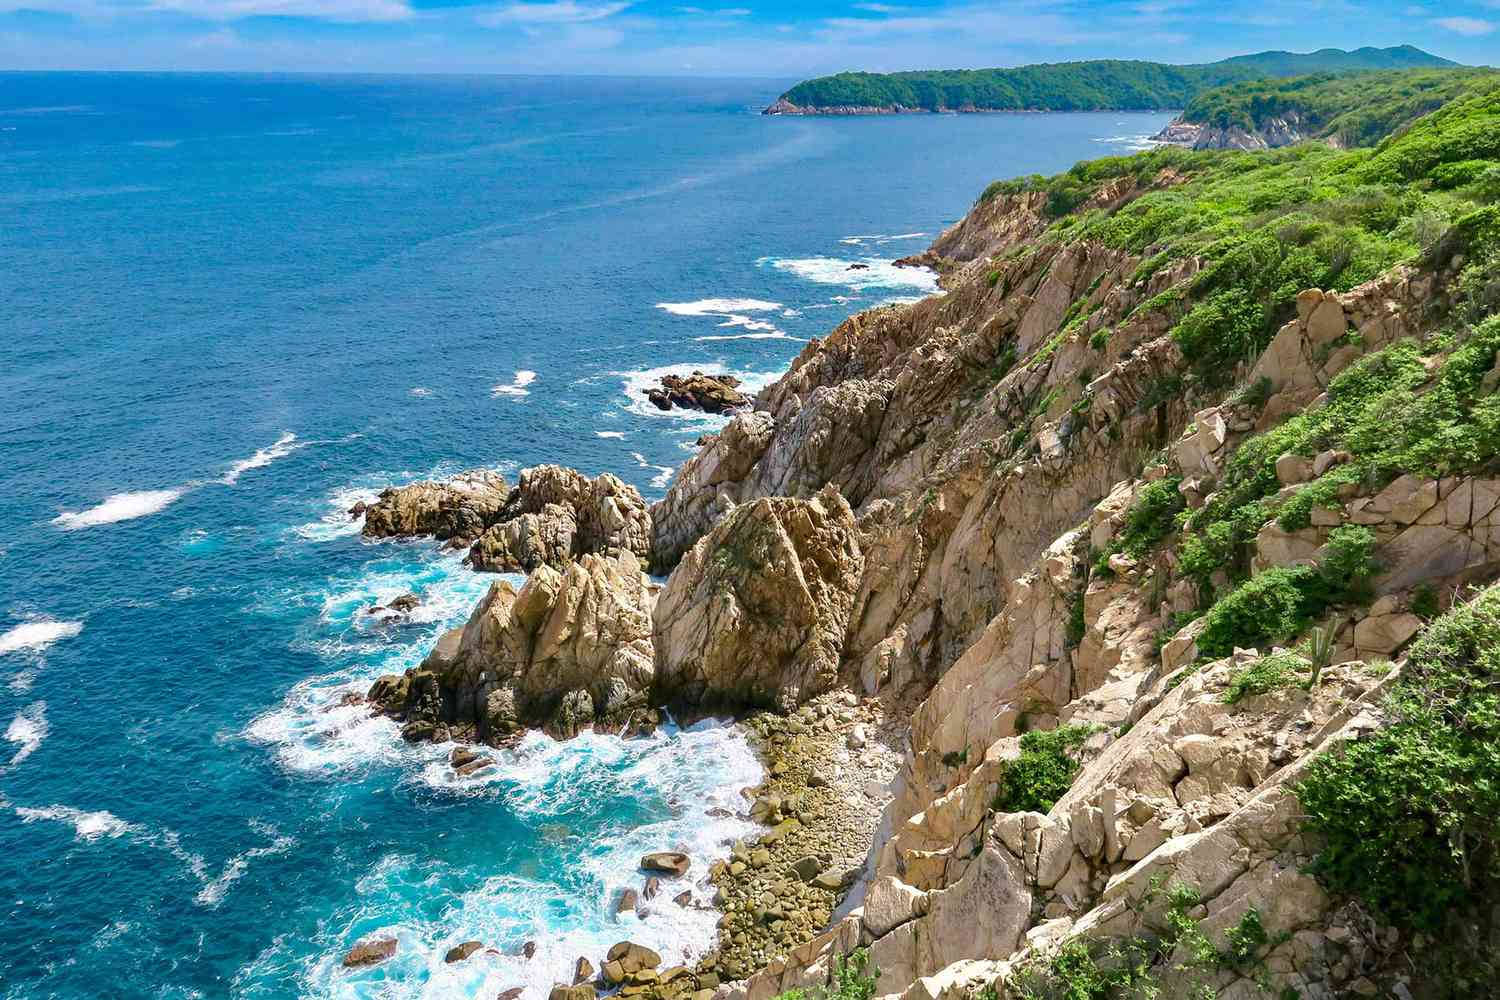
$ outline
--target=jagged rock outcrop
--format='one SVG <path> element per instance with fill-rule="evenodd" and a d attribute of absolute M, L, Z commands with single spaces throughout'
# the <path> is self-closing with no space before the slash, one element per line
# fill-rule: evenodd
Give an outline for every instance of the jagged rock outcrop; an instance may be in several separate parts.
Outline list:
<path fill-rule="evenodd" d="M 485 471 L 467 473 L 444 482 L 422 482 L 384 490 L 377 501 L 362 509 L 366 537 L 411 537 L 429 535 L 458 547 L 470 547 L 467 560 L 475 569 L 498 572 L 528 572 L 541 565 L 560 566 L 587 553 L 626 550 L 646 558 L 651 544 L 650 512 L 637 490 L 607 472 L 591 479 L 568 467 L 545 465 L 524 470 L 512 489 L 500 473 Z"/>
<path fill-rule="evenodd" d="M 666 700 L 698 705 L 769 705 L 788 708 L 829 689 L 838 681 L 845 632 L 863 562 L 852 511 L 836 490 L 827 489 L 810 499 L 762 498 L 737 507 L 684 557 L 657 601 L 652 629 L 656 656 L 655 690 Z"/>
<path fill-rule="evenodd" d="M 742 498 L 745 479 L 770 443 L 775 419 L 761 410 L 737 415 L 716 435 L 706 435 L 700 450 L 681 467 L 666 498 L 652 506 L 651 566 L 654 572 L 668 573 L 687 550 Z"/>
<path fill-rule="evenodd" d="M 686 376 L 668 374 L 661 378 L 659 387 L 646 388 L 645 394 L 650 402 L 659 409 L 669 410 L 673 408 L 692 409 L 715 414 L 720 414 L 744 408 L 750 404 L 750 398 L 737 390 L 742 381 L 731 375 L 712 375 L 696 371 Z"/>
<path fill-rule="evenodd" d="M 607 472 L 591 479 L 572 469 L 551 464 L 524 470 L 492 524 L 475 540 L 467 559 L 475 569 L 502 572 L 528 572 L 542 565 L 558 566 L 589 553 L 624 550 L 643 558 L 648 554 L 651 533 L 650 514 L 638 491 Z"/>
<path fill-rule="evenodd" d="M 1315 130 L 1309 127 L 1301 112 L 1295 109 L 1290 109 L 1282 114 L 1265 118 L 1253 130 L 1237 126 L 1220 126 L 1188 121 L 1178 117 L 1154 137 L 1154 141 L 1186 146 L 1196 150 L 1238 150 L 1245 151 L 1283 148 L 1314 137 Z"/>
<path fill-rule="evenodd" d="M 655 724 L 647 696 L 653 677 L 649 589 L 634 553 L 588 554 L 557 569 L 544 565 L 535 569 L 519 592 L 505 580 L 495 582 L 464 626 L 448 632 L 421 665 L 400 676 L 381 677 L 368 694 L 372 704 L 404 720 L 403 734 L 412 739 L 473 739 L 501 743 L 531 725 L 565 736 L 596 722 L 613 727 Z"/>
<path fill-rule="evenodd" d="M 424 481 L 383 490 L 376 501 L 364 507 L 363 534 L 368 537 L 398 537 L 433 536 L 439 540 L 458 539 L 469 541 L 477 537 L 499 517 L 511 490 L 502 474 L 487 470 L 475 470 L 442 482 Z"/>

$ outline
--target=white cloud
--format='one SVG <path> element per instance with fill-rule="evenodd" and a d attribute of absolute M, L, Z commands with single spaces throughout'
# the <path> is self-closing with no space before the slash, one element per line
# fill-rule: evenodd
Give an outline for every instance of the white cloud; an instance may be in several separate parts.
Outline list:
<path fill-rule="evenodd" d="M 204 20 L 228 21 L 260 16 L 284 16 L 353 23 L 398 21 L 410 18 L 414 12 L 403 0 L 152 0 L 148 9 L 178 13 Z"/>
<path fill-rule="evenodd" d="M 632 6 L 632 2 L 587 3 L 576 0 L 555 0 L 555 2 L 527 3 L 511 3 L 480 15 L 477 19 L 480 23 L 492 27 L 506 25 L 552 25 L 575 24 L 605 19 L 621 12 Z"/>
<path fill-rule="evenodd" d="M 1491 34 L 1495 29 L 1495 24 L 1482 19 L 1462 16 L 1436 18 L 1434 23 L 1447 30 L 1464 36 L 1475 37 Z"/>

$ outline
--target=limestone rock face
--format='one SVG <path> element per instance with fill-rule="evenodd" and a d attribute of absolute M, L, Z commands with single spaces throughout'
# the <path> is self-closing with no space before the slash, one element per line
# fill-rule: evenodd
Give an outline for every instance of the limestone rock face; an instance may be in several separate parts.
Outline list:
<path fill-rule="evenodd" d="M 621 549 L 645 557 L 650 545 L 650 515 L 638 491 L 607 472 L 591 480 L 575 470 L 555 465 L 545 465 L 524 470 L 496 518 L 472 546 L 468 558 L 473 568 L 500 572 L 529 571 L 543 565 L 557 566 L 586 554 Z"/>
<path fill-rule="evenodd" d="M 691 550 L 673 574 L 656 605 L 653 626 L 656 661 L 656 689 L 664 698 L 696 704 L 767 705 L 790 707 L 831 688 L 838 679 L 845 632 L 863 564 L 853 513 L 839 493 L 829 487 L 812 499 L 762 498 L 737 508 Z"/>
<path fill-rule="evenodd" d="M 402 677 L 382 677 L 371 690 L 371 702 L 403 718 L 408 737 L 437 739 L 468 736 L 496 744 L 527 725 L 537 725 L 564 736 L 599 721 L 618 726 L 649 718 L 645 696 L 653 676 L 650 611 L 646 580 L 633 553 L 619 552 L 612 555 L 588 554 L 559 570 L 541 565 L 518 591 L 506 580 L 494 583 L 465 626 L 448 632 L 420 666 Z"/>
<path fill-rule="evenodd" d="M 499 517 L 510 489 L 501 473 L 477 469 L 444 482 L 423 481 L 382 491 L 378 499 L 364 509 L 365 522 L 361 532 L 368 537 L 409 537 L 430 535 L 440 540 L 455 538 L 473 540 Z"/>

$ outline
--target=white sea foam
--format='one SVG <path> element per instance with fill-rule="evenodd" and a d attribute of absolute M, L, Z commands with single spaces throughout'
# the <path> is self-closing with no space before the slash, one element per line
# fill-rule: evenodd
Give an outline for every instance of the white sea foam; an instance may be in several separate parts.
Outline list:
<path fill-rule="evenodd" d="M 247 850 L 230 858 L 225 864 L 218 875 L 212 878 L 202 878 L 202 887 L 194 899 L 195 903 L 212 908 L 219 906 L 232 886 L 248 869 L 252 860 L 283 854 L 296 844 L 295 838 L 281 834 L 273 827 L 260 821 L 252 821 L 251 826 L 257 833 L 271 838 L 270 843 Z"/>
<path fill-rule="evenodd" d="M 318 520 L 301 525 L 293 529 L 298 536 L 308 541 L 323 542 L 360 533 L 363 526 L 363 515 L 351 518 L 349 511 L 358 503 L 373 503 L 378 497 L 378 491 L 372 487 L 352 486 L 337 490 L 327 499 L 327 510 Z"/>
<path fill-rule="evenodd" d="M 464 622 L 496 577 L 472 572 L 463 566 L 461 553 L 438 553 L 429 547 L 401 546 L 392 555 L 373 560 L 348 577 L 331 580 L 311 592 L 270 595 L 268 601 L 277 605 L 315 607 L 324 638 L 312 644 L 312 649 L 336 668 L 328 674 L 309 678 L 295 685 L 280 703 L 253 720 L 243 734 L 250 740 L 273 748 L 278 765 L 295 773 L 334 774 L 379 763 L 396 764 L 410 754 L 393 720 L 371 714 L 367 705 L 351 701 L 349 695 L 362 695 L 378 675 L 399 673 L 420 663 L 445 629 Z M 420 603 L 411 613 L 396 620 L 411 628 L 407 634 L 389 635 L 389 621 L 366 610 L 410 591 L 420 595 Z M 513 573 L 504 577 L 518 586 L 525 578 Z"/>
<path fill-rule="evenodd" d="M 83 623 L 76 621 L 34 620 L 14 627 L 0 636 L 0 654 L 12 653 L 24 650 L 40 651 L 60 640 L 75 636 L 82 631 Z"/>
<path fill-rule="evenodd" d="M 80 512 L 62 512 L 51 522 L 63 530 L 70 531 L 143 517 L 159 512 L 182 496 L 185 490 L 181 488 L 120 493 L 109 496 L 99 505 Z"/>
<path fill-rule="evenodd" d="M 251 821 L 250 827 L 258 836 L 269 838 L 269 842 L 229 857 L 217 875 L 212 875 L 203 856 L 184 847 L 179 834 L 168 828 L 157 829 L 127 821 L 107 811 L 87 811 L 64 805 L 53 805 L 44 807 L 13 806 L 15 813 L 25 823 L 49 821 L 73 825 L 76 840 L 87 842 L 129 836 L 133 843 L 161 850 L 175 858 L 201 886 L 193 901 L 200 905 L 214 907 L 222 901 L 231 887 L 245 872 L 254 859 L 285 853 L 296 843 L 293 838 L 280 835 L 274 828 L 262 821 Z"/>
<path fill-rule="evenodd" d="M 841 286 L 860 291 L 871 289 L 900 288 L 917 288 L 928 294 L 939 290 L 936 273 L 924 268 L 898 267 L 889 259 L 867 256 L 855 260 L 829 257 L 793 258 L 768 257 L 759 259 L 758 263 L 814 283 Z"/>
<path fill-rule="evenodd" d="M 791 339 L 771 322 L 754 318 L 748 314 L 778 311 L 783 307 L 780 303 L 748 298 L 710 298 L 688 302 L 675 303 L 667 302 L 657 303 L 656 307 L 673 315 L 685 317 L 703 317 L 720 319 L 719 328 L 742 328 L 746 333 L 733 335 L 701 336 L 695 339 L 702 341 L 744 339 Z"/>
<path fill-rule="evenodd" d="M 298 442 L 296 434 L 291 432 L 285 432 L 272 445 L 256 451 L 251 457 L 234 463 L 220 481 L 227 485 L 234 485 L 244 472 L 263 467 L 284 456 L 306 445 L 306 442 Z"/>
<path fill-rule="evenodd" d="M 596 431 L 595 436 L 602 439 L 624 439 L 626 435 L 622 432 L 616 431 Z"/>
<path fill-rule="evenodd" d="M 846 245 L 857 246 L 868 244 L 881 244 L 925 238 L 930 234 L 924 232 L 913 232 L 892 235 L 882 234 L 843 237 L 839 242 Z"/>
<path fill-rule="evenodd" d="M 651 480 L 650 485 L 655 488 L 664 489 L 668 487 L 675 472 L 675 467 L 656 465 L 647 461 L 641 453 L 631 453 L 633 457 L 641 468 L 656 471 L 657 475 Z"/>
<path fill-rule="evenodd" d="M 730 313 L 761 312 L 776 310 L 782 307 L 780 303 L 746 298 L 710 298 L 683 303 L 658 303 L 657 308 L 678 316 L 714 316 Z"/>
<path fill-rule="evenodd" d="M 529 370 L 519 370 L 514 373 L 513 381 L 509 384 L 496 385 L 492 389 L 492 397 L 502 396 L 521 397 L 529 395 L 528 387 L 537 379 L 537 372 Z"/>
<path fill-rule="evenodd" d="M 430 389 L 420 386 L 416 386 L 408 390 L 409 395 L 416 397 L 427 397 L 432 394 Z"/>
<path fill-rule="evenodd" d="M 53 805 L 39 808 L 15 806 L 16 815 L 25 823 L 48 821 L 67 823 L 74 827 L 76 840 L 91 841 L 103 838 L 118 838 L 138 828 L 107 811 L 96 811 L 90 812 L 63 805 Z"/>
<path fill-rule="evenodd" d="M 689 964 L 713 946 L 718 913 L 708 904 L 715 890 L 707 876 L 711 862 L 726 857 L 731 842 L 755 831 L 739 789 L 756 784 L 764 775 L 740 729 L 710 721 L 683 731 L 669 728 L 639 740 L 586 732 L 565 743 L 531 732 L 513 750 L 488 750 L 496 764 L 467 778 L 457 778 L 443 762 L 452 745 L 406 748 L 428 762 L 416 779 L 441 794 L 498 798 L 541 838 L 555 842 L 572 860 L 565 871 L 531 868 L 525 860 L 501 874 L 419 854 L 389 853 L 355 882 L 355 902 L 318 934 L 319 959 L 308 968 L 300 992 L 309 997 L 352 998 L 378 994 L 391 1000 L 493 995 L 512 986 L 522 987 L 525 1000 L 542 1000 L 557 981 L 570 981 L 579 954 L 597 958 L 624 937 L 659 951 L 666 965 Z M 692 860 L 688 875 L 651 900 L 640 900 L 640 913 L 614 914 L 620 891 L 641 886 L 640 856 L 666 846 L 686 851 Z M 575 833 L 564 818 L 600 802 L 624 798 L 656 803 L 652 819 L 635 826 L 614 825 L 598 836 Z M 397 955 L 376 970 L 352 972 L 340 968 L 341 956 L 355 941 L 392 936 L 398 941 Z M 240 972 L 240 980 L 255 978 L 257 972 L 284 967 L 296 942 L 279 942 Z M 480 940 L 488 946 L 466 962 L 449 965 L 442 960 L 447 949 L 465 940 Z M 535 941 L 536 953 L 528 960 L 518 952 L 523 941 Z M 670 898 L 685 890 L 693 897 L 684 907 Z"/>
<path fill-rule="evenodd" d="M 41 700 L 28 706 L 17 713 L 4 733 L 6 740 L 18 746 L 8 766 L 0 771 L 13 769 L 34 753 L 42 744 L 50 730 L 46 716 L 46 704 Z"/>

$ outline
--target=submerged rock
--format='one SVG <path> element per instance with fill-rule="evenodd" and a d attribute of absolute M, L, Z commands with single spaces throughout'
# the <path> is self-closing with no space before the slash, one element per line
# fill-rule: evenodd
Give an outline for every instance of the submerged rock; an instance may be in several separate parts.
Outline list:
<path fill-rule="evenodd" d="M 650 402 L 661 410 L 669 410 L 673 408 L 693 409 L 716 414 L 749 407 L 751 400 L 737 390 L 742 381 L 731 375 L 712 375 L 695 371 L 686 376 L 671 374 L 661 377 L 661 386 L 646 389 L 645 393 Z"/>
<path fill-rule="evenodd" d="M 342 965 L 346 968 L 358 968 L 377 964 L 387 960 L 394 956 L 397 950 L 397 941 L 393 937 L 358 944 L 349 950 L 343 958 Z"/>

